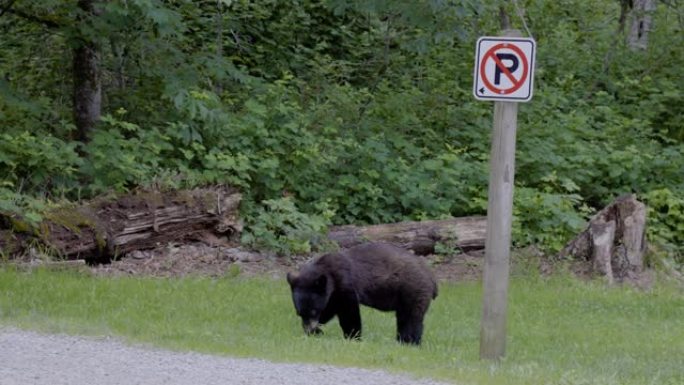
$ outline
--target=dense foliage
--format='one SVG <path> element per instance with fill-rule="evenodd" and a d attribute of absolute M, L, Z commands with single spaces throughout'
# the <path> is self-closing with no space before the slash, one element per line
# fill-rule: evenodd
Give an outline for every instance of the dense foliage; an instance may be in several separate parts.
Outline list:
<path fill-rule="evenodd" d="M 535 243 L 555 251 L 583 226 L 588 215 L 620 194 L 633 192 L 651 204 L 651 238 L 682 264 L 684 237 L 684 82 L 682 75 L 684 6 L 676 1 L 659 3 L 646 50 L 630 50 L 625 44 L 619 1 L 421 1 L 417 2 L 353 1 L 138 0 L 102 2 L 90 18 L 73 2 L 49 0 L 0 3 L 0 74 L 0 212 L 37 219 L 46 203 L 151 185 L 173 188 L 223 182 L 241 187 L 247 196 L 242 211 L 249 225 L 244 242 L 267 247 L 282 246 L 282 235 L 292 234 L 289 251 L 303 251 L 313 246 L 309 239 L 332 223 L 373 223 L 482 214 L 486 208 L 487 175 L 492 112 L 491 103 L 475 101 L 471 95 L 474 43 L 478 36 L 498 34 L 500 5 L 509 13 L 513 26 L 531 31 L 538 44 L 534 99 L 520 108 L 515 201 L 517 244 Z M 72 48 L 85 39 L 98 48 L 102 87 L 102 118 L 87 142 L 77 141 L 72 115 Z M 280 223 L 292 227 L 292 233 L 273 227 Z"/>

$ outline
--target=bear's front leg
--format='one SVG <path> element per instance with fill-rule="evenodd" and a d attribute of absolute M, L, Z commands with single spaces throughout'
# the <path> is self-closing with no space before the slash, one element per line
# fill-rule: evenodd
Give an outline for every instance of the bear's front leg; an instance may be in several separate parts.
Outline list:
<path fill-rule="evenodd" d="M 344 337 L 350 339 L 360 339 L 361 337 L 362 323 L 361 325 L 360 306 L 357 297 L 354 293 L 347 293 L 338 297 L 338 309 L 337 313 L 340 325 L 343 331 Z"/>
<path fill-rule="evenodd" d="M 397 311 L 397 340 L 401 343 L 420 345 L 423 331 L 423 322 L 424 314 L 411 314 L 411 312 L 407 312 Z"/>

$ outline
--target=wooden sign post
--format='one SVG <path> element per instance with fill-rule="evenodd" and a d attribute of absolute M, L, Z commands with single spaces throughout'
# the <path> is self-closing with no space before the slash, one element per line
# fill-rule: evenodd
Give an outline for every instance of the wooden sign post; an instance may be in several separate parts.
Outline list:
<path fill-rule="evenodd" d="M 515 154 L 518 102 L 531 100 L 535 47 L 534 40 L 519 38 L 521 32 L 514 30 L 507 30 L 504 37 L 483 37 L 478 40 L 473 91 L 475 97 L 480 100 L 494 100 L 494 118 L 490 164 L 490 180 L 488 194 L 487 231 L 485 246 L 485 259 L 483 277 L 483 307 L 481 325 L 480 358 L 494 360 L 502 358 L 505 354 L 508 286 L 509 282 L 511 233 L 515 164 Z"/>

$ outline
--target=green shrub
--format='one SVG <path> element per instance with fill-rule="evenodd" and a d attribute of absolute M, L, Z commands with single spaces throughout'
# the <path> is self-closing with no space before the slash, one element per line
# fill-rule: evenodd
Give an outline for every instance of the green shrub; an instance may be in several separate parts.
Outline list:
<path fill-rule="evenodd" d="M 89 181 L 89 191 L 91 195 L 111 191 L 121 192 L 154 179 L 164 168 L 169 159 L 165 156 L 165 152 L 170 152 L 174 147 L 169 136 L 164 134 L 154 127 L 142 128 L 136 124 L 124 121 L 110 115 L 102 117 L 102 128 L 95 131 L 91 140 L 85 148 L 86 156 L 81 171 Z"/>
<path fill-rule="evenodd" d="M 654 243 L 665 252 L 666 256 L 674 260 L 680 269 L 684 267 L 684 193 L 677 193 L 665 188 L 653 190 L 645 194 L 644 198 L 648 206 L 648 221 L 647 232 L 648 240 Z"/>
<path fill-rule="evenodd" d="M 569 192 L 563 193 L 558 193 L 547 191 L 542 191 L 531 188 L 521 187 L 515 189 L 514 206 L 514 217 L 512 235 L 515 244 L 519 246 L 531 245 L 537 245 L 550 252 L 557 252 L 563 248 L 567 242 L 580 232 L 586 224 L 585 218 L 589 211 L 582 201 L 581 196 Z M 572 184 L 571 180 L 564 183 Z"/>
<path fill-rule="evenodd" d="M 301 254 L 310 252 L 327 250 L 333 246 L 327 239 L 327 229 L 330 223 L 330 219 L 334 213 L 326 208 L 325 204 L 317 205 L 320 209 L 319 214 L 307 214 L 299 211 L 291 197 L 271 200 L 265 200 L 261 206 L 257 207 L 253 215 L 249 216 L 247 229 L 242 236 L 242 242 L 255 248 L 269 250 L 281 255 Z"/>
<path fill-rule="evenodd" d="M 0 134 L 0 180 L 4 187 L 27 192 L 58 193 L 75 187 L 78 167 L 83 163 L 76 153 L 77 144 L 73 142 L 66 142 L 50 135 L 33 134 L 27 131 L 14 134 Z"/>
<path fill-rule="evenodd" d="M 42 214 L 47 206 L 43 199 L 38 199 L 29 195 L 18 193 L 11 189 L 4 187 L 0 187 L 0 228 L 6 227 L 18 231 L 28 231 L 33 226 L 39 223 L 42 219 Z M 3 226 L 3 219 L 8 218 L 12 218 L 11 223 L 5 223 L 6 226 Z"/>

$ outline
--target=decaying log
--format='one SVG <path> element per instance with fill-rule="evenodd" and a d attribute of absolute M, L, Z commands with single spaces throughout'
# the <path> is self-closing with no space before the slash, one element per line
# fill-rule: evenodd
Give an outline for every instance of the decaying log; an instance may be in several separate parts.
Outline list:
<path fill-rule="evenodd" d="M 25 235 L 16 233 L 16 232 L 9 230 L 0 230 L 0 258 L 4 259 L 17 254 L 21 253 L 23 249 L 24 239 L 27 238 Z"/>
<path fill-rule="evenodd" d="M 20 237 L 7 230 L 0 234 L 0 249 L 4 255 L 10 255 L 27 250 L 29 246 L 37 243 L 67 259 L 85 258 L 90 259 L 100 259 L 111 258 L 133 250 L 149 248 L 171 241 L 178 241 L 208 232 L 223 235 L 236 233 L 242 230 L 238 214 L 238 208 L 242 195 L 236 190 L 225 187 L 213 187 L 169 192 L 149 191 L 139 192 L 114 199 L 101 198 L 80 206 L 56 209 L 47 213 L 39 228 L 30 234 L 24 233 Z"/>
<path fill-rule="evenodd" d="M 403 222 L 391 224 L 383 224 L 367 226 L 339 226 L 331 228 L 327 238 L 337 242 L 344 249 L 368 241 L 382 241 L 389 242 L 414 251 L 416 254 L 423 255 L 434 252 L 435 242 L 443 242 L 464 250 L 480 249 L 484 247 L 486 231 L 486 217 L 464 217 L 445 220 L 424 221 L 416 222 Z"/>
<path fill-rule="evenodd" d="M 589 261 L 596 272 L 606 277 L 609 282 L 622 281 L 626 279 L 636 279 L 643 270 L 643 257 L 646 247 L 645 235 L 646 221 L 646 205 L 636 200 L 635 195 L 627 195 L 617 199 L 594 216 L 590 221 L 586 229 L 573 240 L 560 252 L 560 256 Z"/>

